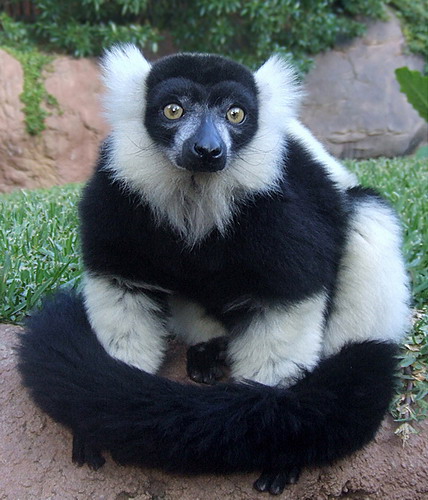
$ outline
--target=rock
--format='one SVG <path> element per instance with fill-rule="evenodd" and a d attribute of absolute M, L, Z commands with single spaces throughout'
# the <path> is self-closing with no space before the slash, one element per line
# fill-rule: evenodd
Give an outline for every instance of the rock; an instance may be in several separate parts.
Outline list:
<path fill-rule="evenodd" d="M 85 59 L 78 60 L 68 57 L 57 57 L 45 72 L 45 87 L 58 101 L 60 110 L 50 109 L 50 116 L 45 120 L 46 128 L 39 136 L 31 136 L 26 132 L 21 102 L 19 96 L 23 89 L 23 73 L 20 63 L 4 51 L 0 49 L 0 192 L 7 192 L 17 188 L 29 188 L 48 187 L 53 185 L 86 180 L 93 169 L 99 144 L 107 134 L 108 128 L 102 117 L 100 99 L 102 88 L 97 65 L 94 61 Z"/>
<path fill-rule="evenodd" d="M 407 66 L 411 69 L 422 70 L 424 66 L 423 58 L 407 54 L 404 37 L 397 19 L 392 13 L 388 22 L 369 22 L 366 35 L 315 57 L 315 65 L 306 78 L 305 84 L 307 96 L 302 111 L 302 120 L 335 156 L 342 158 L 366 158 L 382 156 L 390 157 L 408 154 L 414 150 L 418 144 L 427 139 L 428 126 L 408 102 L 405 95 L 401 93 L 393 71 L 398 67 Z"/>
<path fill-rule="evenodd" d="M 79 468 L 71 463 L 71 436 L 68 430 L 57 424 L 36 408 L 21 385 L 16 368 L 16 356 L 13 349 L 22 328 L 0 324 L 0 375 L 2 382 L 0 394 L 0 493 L 1 500 L 38 500 L 42 499 L 59 500 L 125 500 L 131 498 L 142 500 L 157 499 L 174 500 L 217 499 L 246 500 L 270 497 L 254 491 L 251 485 L 257 474 L 222 476 L 208 475 L 189 477 L 164 473 L 160 471 L 118 466 L 108 457 L 107 463 L 98 471 L 93 471 L 86 467 Z M 332 500 L 336 498 L 359 500 L 426 500 L 428 493 L 428 441 L 426 433 L 428 422 L 423 422 L 420 426 L 421 434 L 411 437 L 409 444 L 403 448 L 400 439 L 393 434 L 397 425 L 388 418 L 384 422 L 374 442 L 357 454 L 330 467 L 305 471 L 299 483 L 288 488 L 279 498 L 293 500 Z M 184 347 L 172 342 L 164 374 L 185 381 L 184 366 Z"/>

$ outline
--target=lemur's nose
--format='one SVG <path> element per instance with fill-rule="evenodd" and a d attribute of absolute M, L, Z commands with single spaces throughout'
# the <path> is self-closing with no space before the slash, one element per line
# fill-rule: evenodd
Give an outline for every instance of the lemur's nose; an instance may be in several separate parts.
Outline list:
<path fill-rule="evenodd" d="M 194 135 L 184 142 L 181 163 L 184 168 L 194 172 L 216 172 L 224 169 L 226 165 L 227 151 L 227 147 L 218 130 L 212 117 L 208 114 L 203 117 Z"/>
<path fill-rule="evenodd" d="M 193 147 L 194 153 L 201 157 L 208 159 L 216 159 L 220 157 L 223 153 L 223 149 L 220 143 L 211 142 L 206 144 L 202 143 L 194 143 Z"/>
<path fill-rule="evenodd" d="M 193 143 L 192 152 L 201 159 L 211 161 L 219 158 L 222 156 L 224 149 L 224 143 L 213 121 L 210 117 L 205 116 L 202 120 L 200 125 L 193 138 Z"/>

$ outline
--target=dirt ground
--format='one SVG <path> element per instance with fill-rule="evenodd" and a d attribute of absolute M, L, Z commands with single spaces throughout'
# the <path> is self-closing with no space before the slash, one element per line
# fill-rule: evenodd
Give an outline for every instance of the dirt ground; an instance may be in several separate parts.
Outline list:
<path fill-rule="evenodd" d="M 71 461 L 71 435 L 68 430 L 57 424 L 36 408 L 21 385 L 16 368 L 16 358 L 13 348 L 22 329 L 14 326 L 0 325 L 0 378 L 1 382 L 0 401 L 0 500 L 126 500 L 132 498 L 140 500 L 255 499 L 269 498 L 268 494 L 260 494 L 251 488 L 257 474 L 185 477 L 178 475 L 166 474 L 160 471 L 118 466 L 109 458 L 103 468 L 95 472 L 86 467 L 76 467 Z M 290 487 L 278 498 L 290 500 L 329 500 L 338 499 L 361 500 L 381 499 L 390 500 L 417 500 L 428 499 L 428 456 L 427 421 L 418 426 L 419 434 L 411 436 L 407 445 L 403 447 L 401 440 L 394 434 L 397 424 L 387 417 L 373 443 L 357 454 L 330 467 L 305 471 L 298 484 Z M 179 380 L 185 380 L 183 357 L 185 349 L 172 342 L 165 373 Z"/>

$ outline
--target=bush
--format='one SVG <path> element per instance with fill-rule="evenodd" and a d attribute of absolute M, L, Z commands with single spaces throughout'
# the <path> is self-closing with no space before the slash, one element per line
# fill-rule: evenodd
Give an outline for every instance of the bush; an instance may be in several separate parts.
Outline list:
<path fill-rule="evenodd" d="M 22 45 L 28 43 L 37 43 L 48 49 L 67 52 L 79 56 L 99 55 L 103 48 L 117 42 L 131 41 L 146 49 L 156 50 L 161 33 L 169 33 L 179 50 L 222 53 L 252 65 L 261 62 L 273 52 L 292 54 L 302 67 L 308 67 L 310 56 L 328 48 L 338 41 L 359 35 L 364 31 L 364 25 L 358 20 L 359 16 L 381 17 L 384 10 L 384 2 L 380 0 L 222 0 L 71 0 L 64 2 L 53 0 L 33 0 L 34 11 L 33 18 L 19 17 L 10 5 L 18 4 L 18 0 L 11 0 L 7 11 L 15 15 L 15 21 L 4 15 L 0 17 L 0 44 Z"/>
<path fill-rule="evenodd" d="M 389 0 L 389 4 L 395 9 L 400 19 L 401 19 L 404 31 L 410 51 L 421 55 L 426 58 L 428 58 L 428 10 L 426 0 Z"/>
<path fill-rule="evenodd" d="M 378 17 L 383 14 L 383 2 L 379 0 L 337 1 L 330 0 L 312 1 L 278 0 L 274 1 L 254 0 L 241 1 L 219 0 L 200 0 L 193 2 L 177 0 L 172 2 L 162 2 L 164 7 L 159 14 L 167 14 L 166 4 L 173 5 L 174 19 L 171 30 L 174 40 L 181 49 L 193 51 L 207 51 L 225 54 L 252 66 L 261 62 L 274 52 L 285 54 L 305 70 L 309 66 L 311 56 L 332 46 L 338 41 L 362 34 L 365 26 L 354 18 L 358 15 Z M 167 19 L 162 18 L 162 28 L 167 28 Z"/>
<path fill-rule="evenodd" d="M 34 12 L 30 18 L 24 16 L 16 15 L 17 19 L 13 22 L 8 15 L 3 14 L 0 18 L 0 43 L 17 48 L 31 44 L 36 44 L 47 50 L 60 51 L 79 57 L 99 55 L 103 48 L 119 42 L 131 42 L 146 48 L 150 47 L 155 50 L 159 36 L 157 30 L 149 24 L 148 15 L 147 0 L 70 0 L 62 3 L 55 0 L 33 0 Z M 13 12 L 12 5 L 22 3 L 18 0 L 10 0 L 9 12 Z"/>

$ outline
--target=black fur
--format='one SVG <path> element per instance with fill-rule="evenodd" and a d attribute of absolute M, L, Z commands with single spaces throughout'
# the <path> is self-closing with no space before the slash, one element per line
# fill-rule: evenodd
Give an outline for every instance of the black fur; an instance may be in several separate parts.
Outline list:
<path fill-rule="evenodd" d="M 154 221 L 149 205 L 143 204 L 137 194 L 125 193 L 104 168 L 107 155 L 101 155 L 97 171 L 85 189 L 80 208 L 82 243 L 85 268 L 98 274 L 108 274 L 156 285 L 181 294 L 200 303 L 212 314 L 218 317 L 231 328 L 237 328 L 250 311 L 225 312 L 225 307 L 239 297 L 253 296 L 261 303 L 268 301 L 280 304 L 297 302 L 322 290 L 331 291 L 334 287 L 347 226 L 348 207 L 346 197 L 335 188 L 323 169 L 298 143 L 290 141 L 284 163 L 287 173 L 276 193 L 257 195 L 241 207 L 230 230 L 223 236 L 216 229 L 195 246 L 190 248 L 184 245 L 181 237 L 167 224 L 159 225 Z M 253 300 L 249 305 L 251 311 L 258 309 Z"/>
<path fill-rule="evenodd" d="M 262 488 L 268 484 L 275 492 L 277 488 L 274 478 L 281 483 L 293 481 L 302 467 L 327 465 L 359 449 L 372 439 L 380 424 L 391 398 L 394 379 L 396 345 L 371 341 L 345 346 L 340 353 L 322 361 L 314 370 L 287 390 L 253 383 L 243 384 L 221 384 L 210 387 L 184 385 L 151 375 L 111 358 L 100 345 L 90 327 L 80 297 L 72 293 L 63 292 L 45 303 L 43 309 L 30 318 L 19 349 L 19 366 L 24 382 L 36 403 L 55 420 L 71 428 L 74 434 L 74 460 L 80 464 L 87 462 L 95 469 L 103 464 L 102 451 L 109 451 L 115 460 L 123 464 L 131 463 L 185 473 L 252 471 L 265 470 L 256 487 Z"/>

